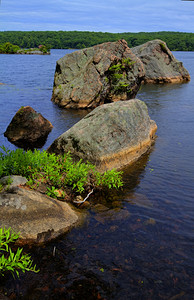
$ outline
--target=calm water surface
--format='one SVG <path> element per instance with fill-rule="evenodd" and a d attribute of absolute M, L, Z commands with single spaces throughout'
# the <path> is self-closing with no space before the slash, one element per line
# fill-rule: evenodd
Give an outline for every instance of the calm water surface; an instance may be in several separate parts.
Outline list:
<path fill-rule="evenodd" d="M 126 299 L 139 300 L 166 299 L 170 300 L 181 299 L 194 299 L 194 232 L 193 228 L 194 214 L 194 81 L 194 52 L 174 52 L 176 58 L 182 61 L 191 74 L 191 81 L 185 84 L 159 85 L 144 85 L 136 97 L 146 102 L 148 106 L 150 117 L 155 120 L 158 126 L 157 139 L 151 151 L 145 155 L 135 165 L 124 169 L 124 187 L 122 191 L 111 193 L 107 198 L 101 197 L 97 199 L 91 198 L 92 207 L 88 212 L 86 221 L 82 227 L 75 229 L 57 241 L 51 243 L 43 248 L 30 249 L 34 260 L 41 270 L 39 274 L 25 273 L 20 280 L 13 281 L 10 277 L 0 285 L 11 299 Z M 50 101 L 56 61 L 68 52 L 67 50 L 52 50 L 50 56 L 32 56 L 0 55 L 0 81 L 7 85 L 0 85 L 0 143 L 12 149 L 16 148 L 4 138 L 3 134 L 12 117 L 21 106 L 29 105 L 42 114 L 55 126 L 49 137 L 44 148 L 48 147 L 56 137 L 69 128 L 83 117 L 88 112 L 61 110 Z M 52 256 L 54 247 L 56 247 L 56 255 Z"/>

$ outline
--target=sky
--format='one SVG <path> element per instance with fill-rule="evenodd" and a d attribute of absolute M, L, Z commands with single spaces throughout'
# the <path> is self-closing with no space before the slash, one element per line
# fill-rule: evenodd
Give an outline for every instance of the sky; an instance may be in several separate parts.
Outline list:
<path fill-rule="evenodd" d="M 48 30 L 55 31 L 70 31 L 72 30 L 81 31 L 122 32 L 143 32 L 166 31 L 194 32 L 194 0 L 187 1 L 177 0 L 88 0 L 0 0 L 0 31 L 14 30 L 23 31 L 44 31 Z"/>

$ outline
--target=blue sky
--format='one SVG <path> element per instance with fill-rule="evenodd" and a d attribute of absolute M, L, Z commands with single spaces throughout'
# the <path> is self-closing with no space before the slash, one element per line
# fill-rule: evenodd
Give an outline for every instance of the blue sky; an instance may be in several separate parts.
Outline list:
<path fill-rule="evenodd" d="M 194 32 L 194 1 L 168 0 L 80 0 L 0 0 L 0 31 L 11 30 L 19 30 L 23 31 L 32 30 L 62 30 L 67 31 L 71 30 L 86 31 L 119 32 L 133 32 L 171 31 Z"/>

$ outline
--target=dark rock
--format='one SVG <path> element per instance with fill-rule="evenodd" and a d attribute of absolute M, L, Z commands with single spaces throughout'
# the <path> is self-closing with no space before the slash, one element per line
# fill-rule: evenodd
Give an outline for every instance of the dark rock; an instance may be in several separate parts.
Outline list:
<path fill-rule="evenodd" d="M 99 223 L 104 224 L 109 221 L 123 221 L 127 219 L 131 216 L 130 212 L 128 210 L 124 209 L 116 208 L 118 209 L 109 209 L 109 210 L 96 213 L 94 217 Z"/>
<path fill-rule="evenodd" d="M 86 201 L 77 206 L 81 209 L 88 209 L 92 206 L 91 205 L 89 201 Z"/>
<path fill-rule="evenodd" d="M 131 195 L 129 194 L 126 200 L 126 202 L 127 200 L 130 204 L 135 205 L 142 207 L 148 208 L 152 208 L 153 206 L 152 202 L 144 195 L 139 193 L 132 193 Z"/>
<path fill-rule="evenodd" d="M 130 99 L 135 97 L 139 89 L 142 80 L 144 76 L 144 69 L 141 62 L 130 50 L 125 40 L 121 40 L 117 42 L 109 42 L 98 45 L 68 54 L 57 61 L 54 82 L 52 101 L 65 108 L 94 108 L 101 104 L 122 100 Z"/>
<path fill-rule="evenodd" d="M 9 141 L 19 147 L 26 149 L 41 148 L 45 144 L 47 137 L 49 133 L 53 127 L 51 123 L 47 120 L 39 113 L 37 113 L 34 109 L 29 106 L 21 107 L 17 112 L 13 118 L 11 122 L 7 128 L 4 136 L 8 138 Z"/>
<path fill-rule="evenodd" d="M 169 49 L 164 41 L 160 40 L 154 40 L 146 43 L 136 47 L 130 49 L 138 57 L 139 57 L 143 64 L 145 69 L 145 76 L 144 83 L 170 83 L 185 82 L 190 80 L 190 76 L 187 70 L 186 70 L 181 62 L 177 60 Z"/>
<path fill-rule="evenodd" d="M 108 169 L 116 168 L 120 168 L 137 160 L 141 155 L 147 151 L 152 143 L 157 127 L 154 121 L 150 120 L 146 104 L 138 99 L 133 99 L 129 101 L 121 101 L 100 106 L 95 109 L 70 129 L 57 138 L 49 148 L 48 151 L 60 154 L 70 151 L 73 157 L 75 158 L 83 159 L 83 161 L 89 161 L 97 166 L 100 171 L 104 171 Z"/>
<path fill-rule="evenodd" d="M 15 187 L 6 192 L 0 192 L 0 227 L 12 228 L 16 232 L 20 232 L 20 236 L 19 243 L 25 244 L 28 243 L 40 243 L 48 241 L 55 238 L 64 233 L 77 224 L 81 220 L 79 213 L 72 210 L 69 204 L 54 199 L 35 191 L 32 191 L 17 187 Z"/>

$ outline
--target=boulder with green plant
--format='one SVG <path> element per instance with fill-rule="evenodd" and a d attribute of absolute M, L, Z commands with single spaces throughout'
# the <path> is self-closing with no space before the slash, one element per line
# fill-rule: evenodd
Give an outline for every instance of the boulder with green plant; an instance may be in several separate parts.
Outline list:
<path fill-rule="evenodd" d="M 139 89 L 144 76 L 144 69 L 141 62 L 130 50 L 125 40 L 120 40 L 118 41 L 105 43 L 71 53 L 65 56 L 57 61 L 53 88 L 52 101 L 64 108 L 94 108 L 101 104 L 114 102 L 120 100 L 126 100 L 135 97 Z"/>
<path fill-rule="evenodd" d="M 12 227 L 16 232 L 20 231 L 19 243 L 42 243 L 53 239 L 66 232 L 71 228 L 78 225 L 82 220 L 83 215 L 71 207 L 66 201 L 79 204 L 76 200 L 77 196 L 81 195 L 86 198 L 94 191 L 104 188 L 109 189 L 113 188 L 117 189 L 123 185 L 122 178 L 122 173 L 114 170 L 108 171 L 104 173 L 99 173 L 91 163 L 85 163 L 80 160 L 78 162 L 74 162 L 70 154 L 66 153 L 62 155 L 51 154 L 46 151 L 31 150 L 25 151 L 21 149 L 9 150 L 2 146 L 0 154 L 0 227 Z M 26 179 L 23 179 L 24 175 Z"/>
<path fill-rule="evenodd" d="M 137 99 L 132 99 L 128 101 L 120 101 L 102 105 L 96 108 L 71 128 L 56 139 L 49 148 L 48 151 L 52 153 L 61 154 L 65 153 L 69 151 L 74 159 L 83 159 L 84 162 L 88 160 L 92 164 L 96 165 L 97 169 L 103 172 L 114 168 L 118 169 L 130 164 L 136 160 L 149 149 L 154 140 L 157 127 L 155 122 L 150 119 L 147 107 L 145 103 Z"/>

